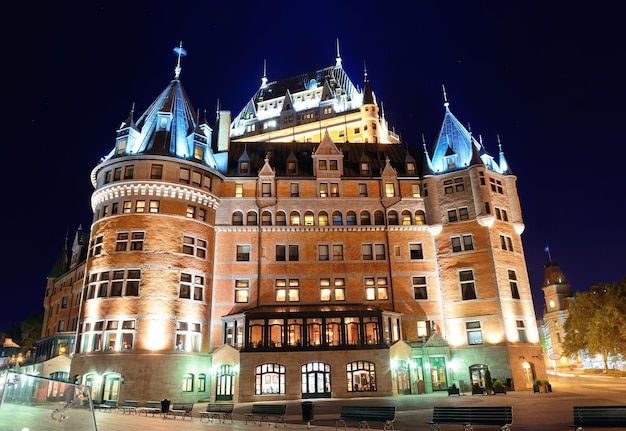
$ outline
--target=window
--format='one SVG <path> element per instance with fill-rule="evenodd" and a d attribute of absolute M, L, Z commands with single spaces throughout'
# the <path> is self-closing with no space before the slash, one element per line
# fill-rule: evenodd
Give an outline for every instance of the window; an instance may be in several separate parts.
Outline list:
<path fill-rule="evenodd" d="M 198 301 L 203 301 L 204 299 L 203 292 L 204 294 L 204 277 L 200 275 L 196 275 L 188 273 L 181 273 L 180 277 L 179 292 L 179 297 L 183 299 L 192 299 Z"/>
<path fill-rule="evenodd" d="M 327 278 L 321 278 L 320 281 L 320 301 L 324 302 L 331 301 L 346 301 L 345 282 L 345 278 L 337 278 L 333 279 Z"/>
<path fill-rule="evenodd" d="M 278 211 L 276 217 L 276 225 L 279 226 L 286 226 L 286 216 L 285 212 L 281 211 Z"/>
<path fill-rule="evenodd" d="M 185 235 L 183 237 L 183 246 L 182 251 L 183 253 L 201 258 L 206 258 L 207 252 L 207 240 Z"/>
<path fill-rule="evenodd" d="M 276 261 L 299 261 L 299 245 L 284 245 L 278 244 L 280 245 L 276 245 Z M 290 251 L 287 256 L 287 250 Z"/>
<path fill-rule="evenodd" d="M 114 169 L 113 174 L 113 181 L 120 181 L 121 177 L 121 167 L 118 167 Z"/>
<path fill-rule="evenodd" d="M 490 182 L 491 190 L 500 194 L 503 194 L 503 190 L 502 183 L 500 180 L 495 180 L 494 178 L 490 178 Z"/>
<path fill-rule="evenodd" d="M 425 214 L 423 211 L 419 210 L 415 212 L 415 224 L 418 225 L 424 225 L 425 223 Z"/>
<path fill-rule="evenodd" d="M 356 213 L 353 211 L 348 211 L 346 215 L 346 224 L 350 226 L 351 225 L 356 225 Z"/>
<path fill-rule="evenodd" d="M 362 244 L 362 260 L 385 260 L 386 256 L 384 244 Z"/>
<path fill-rule="evenodd" d="M 360 214 L 360 224 L 364 226 L 367 225 L 371 225 L 371 220 L 370 213 L 367 211 L 362 211 Z"/>
<path fill-rule="evenodd" d="M 319 197 L 323 197 L 324 198 L 328 197 L 328 184 L 326 183 L 320 183 L 319 186 Z"/>
<path fill-rule="evenodd" d="M 192 185 L 198 187 L 202 186 L 201 185 L 202 179 L 202 174 L 198 172 L 194 171 L 192 173 Z"/>
<path fill-rule="evenodd" d="M 193 384 L 194 380 L 194 378 L 193 374 L 188 373 L 183 376 L 182 387 L 182 392 L 193 392 L 194 388 Z"/>
<path fill-rule="evenodd" d="M 368 195 L 368 191 L 367 184 L 365 183 L 359 183 L 359 197 L 367 197 Z"/>
<path fill-rule="evenodd" d="M 249 172 L 249 162 L 245 161 L 241 161 L 239 164 L 239 170 L 240 174 L 248 174 Z"/>
<path fill-rule="evenodd" d="M 247 218 L 246 223 L 248 226 L 256 226 L 257 224 L 257 213 L 253 211 L 249 211 L 247 214 Z"/>
<path fill-rule="evenodd" d="M 322 244 L 318 245 L 318 252 L 319 260 L 322 261 L 328 261 L 330 260 L 329 253 L 329 245 L 327 244 Z"/>
<path fill-rule="evenodd" d="M 426 277 L 422 276 L 412 276 L 412 281 L 414 293 L 414 299 L 419 300 L 428 299 L 426 281 Z"/>
<path fill-rule="evenodd" d="M 330 160 L 329 162 L 329 166 L 330 170 L 338 170 L 338 161 L 336 160 Z"/>
<path fill-rule="evenodd" d="M 196 212 L 196 207 L 194 206 L 188 205 L 187 208 L 186 213 L 186 217 L 191 218 L 195 218 Z"/>
<path fill-rule="evenodd" d="M 330 196 L 333 197 L 339 197 L 339 187 L 338 183 L 331 183 L 330 186 Z"/>
<path fill-rule="evenodd" d="M 364 277 L 364 283 L 366 300 L 370 301 L 377 300 L 389 300 L 388 291 L 388 284 L 387 277 Z"/>
<path fill-rule="evenodd" d="M 507 236 L 500 234 L 500 238 L 501 248 L 503 250 L 514 251 L 513 247 L 512 238 L 509 236 Z"/>
<path fill-rule="evenodd" d="M 319 213 L 318 218 L 318 225 L 321 226 L 328 226 L 329 224 L 329 217 L 327 213 L 323 211 Z"/>
<path fill-rule="evenodd" d="M 516 272 L 513 270 L 508 270 L 508 275 L 511 291 L 512 298 L 516 299 L 520 299 L 520 296 L 518 288 Z"/>
<path fill-rule="evenodd" d="M 417 337 L 422 339 L 427 337 L 431 335 L 430 330 L 431 326 L 430 321 L 417 321 Z"/>
<path fill-rule="evenodd" d="M 528 342 L 527 335 L 526 337 L 525 325 L 523 320 L 516 320 L 516 325 L 518 333 L 518 337 L 520 342 Z"/>
<path fill-rule="evenodd" d="M 460 270 L 459 273 L 459 278 L 461 287 L 462 297 L 463 300 L 469 300 L 477 298 L 476 294 L 475 283 L 474 279 L 473 270 Z"/>
<path fill-rule="evenodd" d="M 201 324 L 199 323 L 183 321 L 177 321 L 176 342 L 175 350 L 187 352 L 199 352 L 201 347 Z"/>
<path fill-rule="evenodd" d="M 123 204 L 123 214 L 124 212 L 126 214 L 131 213 L 132 207 L 132 202 L 130 201 L 124 201 Z"/>
<path fill-rule="evenodd" d="M 243 226 L 243 213 L 239 211 L 235 211 L 232 216 L 232 222 L 233 226 Z"/>
<path fill-rule="evenodd" d="M 271 189 L 271 183 L 262 183 L 261 186 L 261 196 L 264 197 L 270 197 L 272 196 Z"/>
<path fill-rule="evenodd" d="M 407 174 L 410 175 L 415 175 L 416 173 L 416 167 L 415 163 L 411 162 L 407 162 L 406 165 Z"/>
<path fill-rule="evenodd" d="M 457 222 L 458 220 L 457 212 L 455 208 L 454 210 L 448 210 L 448 220 L 450 223 Z"/>
<path fill-rule="evenodd" d="M 346 368 L 348 380 L 348 392 L 369 392 L 377 390 L 375 364 L 371 362 L 363 361 L 355 361 L 347 364 Z"/>
<path fill-rule="evenodd" d="M 337 211 L 334 211 L 332 215 L 332 222 L 333 226 L 341 226 L 343 223 L 343 218 L 341 212 Z"/>
<path fill-rule="evenodd" d="M 385 223 L 384 213 L 381 211 L 379 210 L 374 212 L 374 224 L 377 225 L 384 225 Z"/>
<path fill-rule="evenodd" d="M 162 175 L 163 165 L 157 164 L 155 164 L 151 166 L 151 174 L 150 178 L 153 179 L 161 179 Z"/>
<path fill-rule="evenodd" d="M 344 258 L 344 254 L 343 245 L 341 244 L 333 244 L 333 260 L 336 261 L 342 261 Z"/>
<path fill-rule="evenodd" d="M 411 185 L 412 191 L 412 196 L 415 197 L 421 197 L 421 191 L 420 184 L 416 183 L 415 183 Z"/>
<path fill-rule="evenodd" d="M 310 211 L 306 211 L 304 217 L 304 225 L 307 226 L 314 226 L 315 222 L 314 214 Z"/>
<path fill-rule="evenodd" d="M 250 261 L 250 245 L 237 245 L 236 257 L 236 261 Z"/>
<path fill-rule="evenodd" d="M 129 165 L 124 167 L 124 178 L 125 180 L 129 179 L 133 179 L 134 175 L 134 165 Z"/>
<path fill-rule="evenodd" d="M 300 287 L 299 279 L 277 279 L 275 283 L 276 287 L 275 298 L 276 302 L 299 302 L 300 300 L 299 292 L 300 292 L 299 285 Z"/>
<path fill-rule="evenodd" d="M 159 213 L 160 209 L 160 201 L 154 200 L 150 200 L 149 205 L 149 212 L 152 213 Z"/>
<path fill-rule="evenodd" d="M 291 183 L 290 186 L 290 193 L 291 197 L 299 197 L 300 194 L 299 189 L 300 191 L 299 184 L 300 183 Z"/>
<path fill-rule="evenodd" d="M 272 224 L 272 216 L 271 212 L 267 211 L 263 211 L 262 215 L 261 216 L 261 225 L 266 226 L 271 226 Z"/>
<path fill-rule="evenodd" d="M 294 161 L 288 161 L 287 164 L 287 172 L 289 175 L 293 175 L 297 174 L 297 163 Z"/>
<path fill-rule="evenodd" d="M 422 244 L 420 243 L 409 244 L 410 259 L 414 260 L 415 259 L 423 259 L 423 253 Z"/>
<path fill-rule="evenodd" d="M 292 211 L 290 214 L 290 226 L 299 226 L 301 223 L 300 214 L 296 211 Z"/>
<path fill-rule="evenodd" d="M 462 208 L 459 208 L 459 219 L 462 220 L 467 220 L 469 219 L 469 215 L 468 208 L 466 207 Z"/>
<path fill-rule="evenodd" d="M 115 250 L 119 252 L 131 250 L 132 251 L 139 251 L 143 250 L 143 245 L 145 237 L 145 232 L 134 231 L 132 232 L 118 232 L 116 239 L 116 246 Z"/>
<path fill-rule="evenodd" d="M 463 178 L 456 178 L 452 180 L 445 180 L 444 183 L 444 190 L 445 194 L 450 194 L 456 192 L 460 192 L 464 190 L 464 187 Z"/>
<path fill-rule="evenodd" d="M 145 200 L 137 200 L 135 204 L 135 212 L 137 213 L 141 213 L 145 212 Z"/>
<path fill-rule="evenodd" d="M 256 367 L 255 372 L 255 395 L 285 394 L 285 366 L 277 363 L 266 363 Z"/>
<path fill-rule="evenodd" d="M 385 186 L 385 196 L 388 197 L 394 197 L 395 195 L 395 185 L 392 183 L 386 183 Z"/>
<path fill-rule="evenodd" d="M 249 280 L 239 279 L 235 281 L 235 303 L 248 303 L 249 299 Z"/>
<path fill-rule="evenodd" d="M 466 251 L 474 249 L 473 241 L 473 237 L 470 233 L 470 235 L 455 236 L 451 238 L 452 251 L 455 252 Z"/>
<path fill-rule="evenodd" d="M 319 165 L 318 163 L 319 170 L 327 170 L 327 161 L 325 160 L 319 160 Z"/>
<path fill-rule="evenodd" d="M 360 165 L 360 171 L 362 176 L 366 176 L 370 175 L 370 164 L 367 162 L 361 162 Z"/>
<path fill-rule="evenodd" d="M 189 184 L 190 182 L 190 171 L 189 169 L 181 168 L 179 172 L 179 182 L 185 184 Z"/>
<path fill-rule="evenodd" d="M 466 323 L 466 328 L 468 343 L 470 345 L 478 345 L 483 344 L 482 332 L 481 327 L 481 323 L 478 321 L 471 321 Z"/>
<path fill-rule="evenodd" d="M 242 183 L 238 183 L 236 184 L 235 185 L 235 197 L 243 197 L 244 193 L 243 185 Z"/>
<path fill-rule="evenodd" d="M 103 235 L 98 235 L 92 242 L 92 256 L 98 256 L 102 254 Z"/>

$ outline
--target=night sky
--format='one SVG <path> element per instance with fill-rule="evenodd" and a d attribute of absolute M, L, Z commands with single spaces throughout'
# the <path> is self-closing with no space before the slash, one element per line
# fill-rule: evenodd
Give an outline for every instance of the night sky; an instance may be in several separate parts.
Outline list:
<path fill-rule="evenodd" d="M 626 159 L 624 132 L 626 84 L 621 16 L 617 9 L 602 9 L 599 2 L 555 5 L 550 2 L 457 1 L 271 2 L 174 2 L 124 1 L 10 2 L 3 16 L 16 25 L 3 26 L 4 126 L 0 174 L 3 194 L 3 254 L 0 284 L 0 331 L 6 331 L 33 313 L 42 311 L 46 280 L 69 232 L 69 245 L 78 226 L 90 229 L 90 171 L 113 148 L 116 130 L 135 103 L 137 118 L 172 80 L 176 58 L 172 50 L 181 40 L 188 54 L 183 58 L 181 79 L 195 109 L 213 114 L 217 104 L 236 115 L 260 85 L 265 60 L 270 81 L 335 64 L 337 38 L 345 71 L 361 86 L 365 67 L 373 89 L 389 123 L 409 146 L 421 146 L 423 136 L 431 152 L 444 116 L 442 84 L 454 115 L 479 138 L 492 155 L 498 155 L 498 135 L 508 162 L 517 179 L 526 229 L 522 236 L 538 318 L 543 308 L 542 280 L 548 245 L 553 259 L 559 263 L 574 291 L 586 291 L 592 284 L 617 281 L 626 274 L 625 186 L 621 178 Z"/>

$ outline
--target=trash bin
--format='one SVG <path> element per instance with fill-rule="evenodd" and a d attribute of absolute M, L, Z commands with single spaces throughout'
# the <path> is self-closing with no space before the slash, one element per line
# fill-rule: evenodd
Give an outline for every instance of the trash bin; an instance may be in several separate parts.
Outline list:
<path fill-rule="evenodd" d="M 310 427 L 310 423 L 314 420 L 314 403 L 310 401 L 306 401 L 301 403 L 302 418 L 303 422 L 307 422 L 307 428 Z"/>
<path fill-rule="evenodd" d="M 168 399 L 164 399 L 162 400 L 161 401 L 161 413 L 167 415 L 168 411 L 169 413 L 170 405 L 171 401 Z"/>

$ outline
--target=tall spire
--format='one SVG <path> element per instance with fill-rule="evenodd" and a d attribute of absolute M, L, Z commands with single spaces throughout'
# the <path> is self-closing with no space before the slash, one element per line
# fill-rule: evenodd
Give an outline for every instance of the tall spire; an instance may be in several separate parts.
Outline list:
<path fill-rule="evenodd" d="M 447 99 L 447 95 L 446 91 L 445 86 L 446 85 L 442 84 L 442 88 L 444 103 L 444 105 L 447 109 L 449 105 L 449 103 Z"/>
<path fill-rule="evenodd" d="M 341 67 L 342 65 L 342 60 L 340 54 L 339 44 L 339 40 L 337 37 L 336 42 L 336 67 Z"/>
<path fill-rule="evenodd" d="M 175 72 L 174 75 L 175 79 L 179 79 L 182 68 L 181 67 L 181 57 L 185 56 L 186 55 L 186 51 L 182 46 L 182 40 L 177 48 L 176 46 L 173 51 L 177 56 L 177 64 L 175 68 Z"/>
<path fill-rule="evenodd" d="M 267 85 L 268 80 L 267 78 L 266 63 L 266 59 L 264 59 L 263 66 L 263 70 L 262 83 L 261 88 L 265 88 Z"/>

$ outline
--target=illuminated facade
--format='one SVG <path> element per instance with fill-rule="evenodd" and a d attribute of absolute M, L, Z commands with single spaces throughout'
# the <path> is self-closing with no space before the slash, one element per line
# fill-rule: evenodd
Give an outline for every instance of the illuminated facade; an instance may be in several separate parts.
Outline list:
<path fill-rule="evenodd" d="M 83 300 L 76 310 L 77 334 L 70 375 L 93 387 L 95 399 L 171 399 L 175 401 L 232 400 L 236 402 L 323 397 L 387 396 L 445 390 L 450 383 L 481 383 L 486 369 L 495 378 L 508 379 L 517 390 L 531 388 L 533 379 L 545 375 L 521 238 L 523 224 L 515 180 L 501 151 L 496 159 L 459 123 L 446 104 L 441 132 L 430 156 L 426 149 L 405 147 L 388 127 L 366 75 L 362 91 L 346 76 L 338 52 L 335 66 L 271 83 L 264 76 L 260 88 L 236 117 L 221 110 L 213 127 L 198 117 L 182 87 L 179 62 L 173 80 L 141 116 L 130 115 L 119 128 L 114 149 L 92 170 L 94 216 L 84 270 Z"/>

